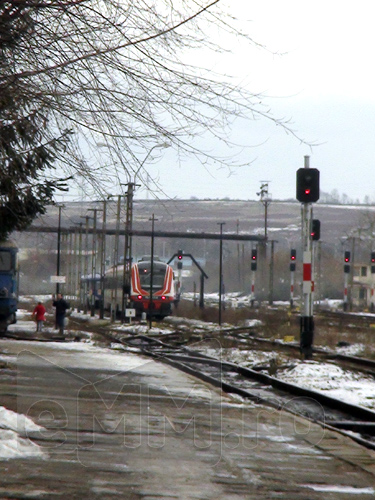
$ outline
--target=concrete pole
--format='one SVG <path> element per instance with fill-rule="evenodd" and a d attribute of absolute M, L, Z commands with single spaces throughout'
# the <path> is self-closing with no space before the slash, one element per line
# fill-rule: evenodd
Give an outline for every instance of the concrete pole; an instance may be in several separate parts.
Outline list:
<path fill-rule="evenodd" d="M 97 212 L 102 210 L 96 209 L 88 209 L 94 212 L 93 222 L 92 245 L 92 249 L 91 272 L 92 284 L 91 303 L 91 317 L 95 316 L 95 294 L 96 288 L 97 260 Z"/>
<path fill-rule="evenodd" d="M 154 262 L 154 224 L 156 220 L 154 214 L 152 214 L 152 218 L 148 220 L 152 220 L 152 226 L 151 247 L 151 260 L 150 279 L 149 306 L 149 327 L 151 330 L 152 326 L 152 322 L 153 300 L 153 284 Z"/>
<path fill-rule="evenodd" d="M 61 249 L 61 215 L 62 205 L 58 206 L 59 213 L 58 218 L 58 222 L 57 253 L 57 270 L 56 275 L 60 277 L 60 271 L 61 255 L 60 257 Z M 56 284 L 56 295 L 61 292 L 60 291 L 60 284 L 58 281 Z"/>
<path fill-rule="evenodd" d="M 116 224 L 116 230 L 114 246 L 113 261 L 113 284 L 111 296 L 111 322 L 115 321 L 116 317 L 117 305 L 117 299 L 118 277 L 118 268 L 119 246 L 119 239 L 120 221 L 121 205 L 121 201 L 122 195 L 118 195 L 117 205 Z"/>
<path fill-rule="evenodd" d="M 82 301 L 83 297 L 82 296 L 81 281 L 83 264 L 82 259 L 82 223 L 79 223 L 78 236 L 78 248 L 77 269 L 77 287 L 78 295 L 77 306 L 77 310 L 79 313 L 82 308 Z"/>
<path fill-rule="evenodd" d="M 88 242 L 89 238 L 89 221 L 91 217 L 87 216 L 85 216 L 85 242 L 84 269 L 84 273 L 83 273 L 85 280 L 84 284 L 83 297 L 83 306 L 84 314 L 87 314 L 88 308 L 88 302 L 87 298 L 88 292 L 88 274 L 89 256 L 89 252 L 88 248 L 89 246 Z"/>
<path fill-rule="evenodd" d="M 273 305 L 273 301 L 274 283 L 274 248 L 275 240 L 271 240 L 271 248 L 270 265 L 269 286 L 269 305 Z"/>
<path fill-rule="evenodd" d="M 220 236 L 219 257 L 219 326 L 221 326 L 222 322 L 222 303 L 223 283 L 223 272 L 222 268 L 223 262 L 223 242 L 222 238 L 223 230 L 223 225 L 225 225 L 225 221 L 217 224 L 220 225 Z"/>
<path fill-rule="evenodd" d="M 135 183 L 130 182 L 126 185 L 128 186 L 127 193 L 126 216 L 125 229 L 124 260 L 123 276 L 122 299 L 122 312 L 121 317 L 123 323 L 125 320 L 125 311 L 128 305 L 130 293 L 131 272 L 132 256 L 132 235 L 131 235 L 133 216 L 133 202 Z"/>
<path fill-rule="evenodd" d="M 106 221 L 107 201 L 103 199 L 103 210 L 102 229 L 101 238 L 100 253 L 101 257 L 100 266 L 100 285 L 101 291 L 100 314 L 100 319 L 104 319 L 104 302 L 105 282 L 104 278 L 105 272 L 105 267 L 106 245 Z"/>

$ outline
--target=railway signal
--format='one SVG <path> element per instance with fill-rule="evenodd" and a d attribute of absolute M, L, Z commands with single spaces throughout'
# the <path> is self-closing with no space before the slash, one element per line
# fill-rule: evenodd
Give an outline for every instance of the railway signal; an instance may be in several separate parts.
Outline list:
<path fill-rule="evenodd" d="M 373 251 L 372 250 L 370 259 L 371 263 L 371 289 L 370 304 L 370 308 L 371 312 L 374 312 L 375 308 L 375 285 L 374 280 L 375 276 L 375 252 Z"/>
<path fill-rule="evenodd" d="M 345 251 L 344 254 L 344 272 L 345 274 L 349 274 L 350 272 L 350 260 L 351 256 L 350 251 Z"/>
<path fill-rule="evenodd" d="M 294 283 L 294 274 L 296 267 L 296 251 L 295 249 L 291 249 L 290 254 L 290 261 L 291 259 L 290 266 L 291 277 L 290 294 L 290 304 L 291 308 L 293 307 Z"/>
<path fill-rule="evenodd" d="M 318 169 L 312 168 L 301 168 L 297 170 L 296 195 L 297 200 L 303 203 L 310 203 L 318 201 L 320 196 L 319 182 L 320 174 Z"/>
<path fill-rule="evenodd" d="M 183 265 L 182 258 L 183 260 L 183 252 L 182 250 L 178 250 L 177 255 L 178 262 L 177 263 L 177 267 L 180 271 L 182 269 Z"/>
<path fill-rule="evenodd" d="M 257 269 L 257 249 L 252 249 L 251 260 L 251 269 L 252 271 L 256 271 Z"/>
<path fill-rule="evenodd" d="M 251 302 L 251 306 L 255 305 L 254 304 L 255 298 L 255 278 L 257 267 L 257 249 L 253 248 L 251 252 Z"/>
<path fill-rule="evenodd" d="M 350 251 L 345 251 L 344 254 L 344 295 L 343 306 L 343 310 L 346 311 L 348 310 L 348 278 L 350 271 L 350 264 L 349 264 L 351 256 Z"/>
<path fill-rule="evenodd" d="M 290 271 L 293 272 L 295 271 L 296 267 L 296 251 L 295 249 L 291 249 L 290 258 L 291 261 L 290 266 Z"/>
<path fill-rule="evenodd" d="M 317 241 L 320 240 L 320 220 L 316 219 L 314 219 L 312 220 L 311 237 L 313 241 Z"/>
<path fill-rule="evenodd" d="M 312 203 L 318 201 L 320 196 L 320 174 L 318 169 L 310 168 L 309 161 L 309 156 L 304 156 L 304 168 L 297 169 L 296 176 L 296 199 L 302 203 L 302 240 L 303 260 L 303 283 L 302 287 L 303 299 L 303 310 L 300 319 L 300 350 L 306 359 L 312 358 L 312 348 L 314 332 L 313 303 L 314 280 L 313 279 L 313 251 L 311 230 L 313 217 Z"/>

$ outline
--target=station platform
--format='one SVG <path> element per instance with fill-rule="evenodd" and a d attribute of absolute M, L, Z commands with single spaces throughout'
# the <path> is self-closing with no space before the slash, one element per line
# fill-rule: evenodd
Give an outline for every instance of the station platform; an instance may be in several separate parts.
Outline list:
<path fill-rule="evenodd" d="M 331 499 L 338 500 L 375 498 L 375 453 L 362 447 L 343 435 L 329 431 L 287 412 L 253 404 L 231 396 L 169 366 L 132 353 L 117 351 L 81 342 L 37 342 L 0 339 L 0 405 L 29 419 L 34 423 L 18 430 L 20 442 L 30 441 L 34 453 L 23 456 L 21 445 L 19 456 L 6 459 L 0 457 L 0 499 L 59 499 L 200 500 L 277 499 L 298 500 Z"/>

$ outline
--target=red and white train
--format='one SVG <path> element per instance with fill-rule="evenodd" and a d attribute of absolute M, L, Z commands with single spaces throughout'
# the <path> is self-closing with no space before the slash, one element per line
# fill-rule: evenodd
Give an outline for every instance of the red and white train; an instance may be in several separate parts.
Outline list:
<path fill-rule="evenodd" d="M 141 260 L 133 265 L 131 271 L 131 286 L 130 299 L 134 308 L 140 316 L 143 311 L 150 315 L 150 304 L 152 308 L 151 312 L 152 316 L 163 317 L 170 315 L 172 312 L 172 305 L 176 299 L 175 282 L 173 268 L 164 262 L 154 260 L 152 272 L 152 305 L 150 300 L 151 280 L 151 260 Z"/>
<path fill-rule="evenodd" d="M 131 272 L 130 301 L 130 307 L 135 309 L 137 316 L 141 316 L 143 312 L 158 318 L 164 318 L 172 313 L 172 306 L 176 301 L 176 286 L 173 268 L 169 265 L 159 260 L 154 259 L 152 273 L 152 307 L 150 311 L 151 302 L 150 298 L 151 280 L 151 260 L 147 257 L 132 265 Z M 116 271 L 113 267 L 106 272 L 104 283 L 104 293 L 105 307 L 110 308 L 116 302 L 116 314 L 121 313 L 123 274 L 123 265 L 117 267 L 117 281 L 115 276 Z"/>

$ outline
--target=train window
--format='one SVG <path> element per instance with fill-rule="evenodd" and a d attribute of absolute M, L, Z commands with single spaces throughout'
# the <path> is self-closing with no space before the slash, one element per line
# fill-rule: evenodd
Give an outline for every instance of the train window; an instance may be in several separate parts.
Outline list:
<path fill-rule="evenodd" d="M 9 252 L 4 251 L 0 251 L 0 271 L 10 271 L 12 267 L 11 266 L 11 253 Z"/>
<path fill-rule="evenodd" d="M 153 288 L 157 289 L 162 287 L 164 283 L 165 274 L 166 272 L 166 268 L 164 264 L 154 263 L 153 270 Z M 151 284 L 151 263 L 147 263 L 139 267 L 139 271 L 140 281 L 142 288 L 146 289 L 150 288 Z"/>
<path fill-rule="evenodd" d="M 360 288 L 359 291 L 359 299 L 362 300 L 366 299 L 367 293 L 366 294 L 366 289 L 364 288 Z"/>

